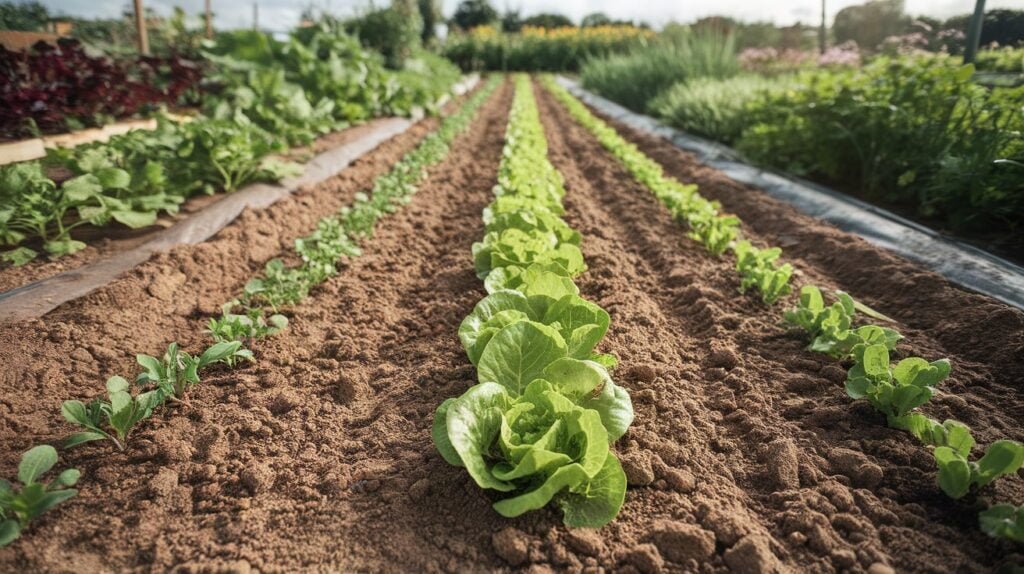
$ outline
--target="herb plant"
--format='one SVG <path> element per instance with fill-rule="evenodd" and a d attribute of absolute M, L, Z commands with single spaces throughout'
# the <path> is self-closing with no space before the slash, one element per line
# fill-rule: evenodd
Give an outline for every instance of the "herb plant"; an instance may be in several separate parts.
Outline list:
<path fill-rule="evenodd" d="M 55 448 L 46 444 L 31 448 L 22 455 L 18 471 L 18 480 L 21 484 L 20 489 L 5 480 L 0 480 L 0 547 L 7 545 L 17 538 L 33 519 L 61 503 L 75 496 L 78 491 L 72 488 L 80 477 L 80 472 L 75 469 L 64 470 L 54 479 L 45 483 L 36 481 L 47 472 L 59 461 Z"/>

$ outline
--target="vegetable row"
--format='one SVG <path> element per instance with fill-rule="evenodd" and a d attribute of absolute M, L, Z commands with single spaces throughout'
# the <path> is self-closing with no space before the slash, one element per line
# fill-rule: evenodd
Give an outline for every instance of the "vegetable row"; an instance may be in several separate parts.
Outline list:
<path fill-rule="evenodd" d="M 0 247 L 14 247 L 0 254 L 0 260 L 19 266 L 37 257 L 40 250 L 53 257 L 69 254 L 85 248 L 85 244 L 72 238 L 72 230 L 85 224 L 100 227 L 116 222 L 131 228 L 150 227 L 161 213 L 175 214 L 186 199 L 199 193 L 231 192 L 253 181 L 277 181 L 298 171 L 298 165 L 273 159 L 292 145 L 311 143 L 314 137 L 378 115 L 407 115 L 416 107 L 430 107 L 457 80 L 458 70 L 434 57 L 423 54 L 422 68 L 432 80 L 426 81 L 384 69 L 377 56 L 361 49 L 357 40 L 339 31 L 325 28 L 294 35 L 286 45 L 252 32 L 224 34 L 205 56 L 219 70 L 209 78 L 218 88 L 204 96 L 203 114 L 190 122 L 177 123 L 161 117 L 156 131 L 132 131 L 105 142 L 49 151 L 46 159 L 0 167 Z"/>
<path fill-rule="evenodd" d="M 629 392 L 615 384 L 608 370 L 616 364 L 614 357 L 594 352 L 610 326 L 609 314 L 599 306 L 582 298 L 573 279 L 587 270 L 579 245 L 582 237 L 562 220 L 564 188 L 561 176 L 547 158 L 547 147 L 529 77 L 518 76 L 493 200 L 483 212 L 486 235 L 472 247 L 474 267 L 488 294 L 460 324 L 459 337 L 470 361 L 476 366 L 478 383 L 459 396 L 445 400 L 436 411 L 432 431 L 433 442 L 448 463 L 465 468 L 479 487 L 504 493 L 492 507 L 504 517 L 514 517 L 554 502 L 562 511 L 565 524 L 576 527 L 599 527 L 614 519 L 624 502 L 626 483 L 625 473 L 610 446 L 625 433 L 634 418 Z"/>
<path fill-rule="evenodd" d="M 886 417 L 889 426 L 908 431 L 925 445 L 934 447 L 938 486 L 947 495 L 956 500 L 1024 467 L 1024 444 L 1011 440 L 997 440 L 986 447 L 981 457 L 973 461 L 971 454 L 976 442 L 968 426 L 953 419 L 939 422 L 918 411 L 935 395 L 937 385 L 948 377 L 952 367 L 947 359 L 931 361 L 913 356 L 894 362 L 891 356 L 903 336 L 891 328 L 871 323 L 854 325 L 858 312 L 882 323 L 892 320 L 856 301 L 846 293 L 836 291 L 834 303 L 827 305 L 821 289 L 811 284 L 801 287 L 798 305 L 784 314 L 785 322 L 804 329 L 810 339 L 809 350 L 827 354 L 850 365 L 844 389 L 850 398 L 865 400 Z M 578 122 L 592 132 L 607 150 L 621 162 L 628 171 L 670 209 L 674 217 L 690 226 L 689 234 L 717 256 L 730 249 L 736 255 L 742 290 L 754 286 L 768 305 L 790 292 L 789 280 L 793 270 L 789 264 L 777 265 L 780 248 L 760 249 L 739 238 L 739 218 L 718 214 L 719 204 L 700 198 L 694 185 L 683 185 L 663 174 L 662 168 L 590 111 L 565 89 L 546 77 L 544 84 Z M 995 505 L 981 513 L 980 525 L 990 536 L 1024 541 L 1024 511 L 1011 505 Z"/>
<path fill-rule="evenodd" d="M 249 281 L 240 299 L 225 304 L 221 317 L 209 320 L 207 332 L 215 342 L 200 355 L 194 357 L 172 342 L 161 357 L 138 354 L 137 361 L 142 369 L 132 382 L 121 376 L 110 377 L 106 383 L 106 397 L 86 402 L 75 400 L 65 401 L 61 408 L 64 419 L 78 428 L 60 444 L 66 449 L 95 441 L 109 441 L 119 450 L 126 450 L 132 432 L 161 406 L 188 401 L 188 390 L 201 382 L 201 373 L 217 363 L 232 368 L 254 357 L 248 348 L 254 341 L 280 332 L 289 322 L 277 312 L 282 306 L 297 303 L 308 294 L 310 288 L 335 274 L 340 260 L 360 254 L 356 243 L 371 235 L 376 222 L 407 202 L 425 176 L 428 168 L 438 163 L 447 155 L 449 143 L 466 128 L 480 107 L 498 85 L 496 78 L 473 94 L 458 111 L 445 119 L 439 128 L 408 153 L 387 173 L 376 178 L 370 196 L 359 194 L 352 206 L 344 208 L 338 214 L 322 219 L 314 233 L 296 241 L 296 249 L 304 261 L 299 267 L 287 268 L 278 259 L 268 263 L 264 277 Z M 75 469 L 65 470 L 48 483 L 37 482 L 58 460 L 57 450 L 52 445 L 37 445 L 23 454 L 18 474 L 19 487 L 0 479 L 0 547 L 14 541 L 34 518 L 78 493 L 73 487 L 81 474 Z M 290 280 L 275 282 L 272 270 L 279 270 Z"/>

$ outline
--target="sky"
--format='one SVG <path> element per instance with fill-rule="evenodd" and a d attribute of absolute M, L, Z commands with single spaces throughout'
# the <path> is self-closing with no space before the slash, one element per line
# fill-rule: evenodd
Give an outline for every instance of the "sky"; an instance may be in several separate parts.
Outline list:
<path fill-rule="evenodd" d="M 490 0 L 498 10 L 517 9 L 525 16 L 540 12 L 562 13 L 577 22 L 586 14 L 601 11 L 616 19 L 642 20 L 658 27 L 670 21 L 687 22 L 707 15 L 724 15 L 747 21 L 771 21 L 782 26 L 797 22 L 816 23 L 820 17 L 820 0 L 705 0 L 701 1 L 571 0 Z M 286 31 L 296 24 L 304 7 L 311 5 L 339 15 L 349 15 L 370 5 L 370 0 L 258 0 L 260 26 L 268 30 Z M 131 6 L 130 0 L 39 0 L 54 13 L 83 17 L 111 18 L 117 16 Z M 211 0 L 215 15 L 214 26 L 224 28 L 249 27 L 253 21 L 253 0 Z M 926 15 L 941 18 L 972 12 L 975 0 L 906 0 L 906 11 L 913 15 Z M 205 0 L 144 0 L 145 5 L 167 15 L 174 6 L 180 6 L 189 14 L 200 14 Z M 987 0 L 985 9 L 1008 8 L 1024 9 L 1024 0 Z M 860 3 L 864 0 L 826 0 L 829 22 L 842 7 Z M 443 0 L 444 14 L 450 16 L 460 0 Z M 388 0 L 376 0 L 376 6 L 386 5 Z"/>

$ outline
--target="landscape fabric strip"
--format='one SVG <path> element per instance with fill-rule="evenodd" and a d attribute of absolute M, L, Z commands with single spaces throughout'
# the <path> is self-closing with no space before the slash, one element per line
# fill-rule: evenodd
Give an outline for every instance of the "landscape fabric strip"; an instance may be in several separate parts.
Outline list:
<path fill-rule="evenodd" d="M 610 445 L 625 434 L 634 417 L 629 393 L 614 383 L 609 371 L 617 362 L 614 357 L 593 352 L 609 328 L 610 317 L 604 309 L 582 298 L 572 279 L 587 270 L 579 245 L 582 237 L 561 219 L 565 191 L 561 175 L 547 159 L 547 146 L 529 76 L 518 76 L 494 198 L 483 213 L 486 235 L 472 247 L 474 267 L 488 294 L 461 323 L 458 334 L 469 359 L 476 367 L 479 382 L 457 398 L 448 398 L 437 408 L 432 429 L 434 444 L 448 463 L 465 468 L 478 486 L 508 494 L 492 505 L 500 515 L 512 518 L 555 502 L 562 510 L 564 523 L 574 527 L 599 527 L 615 519 L 625 499 L 626 476 Z"/>
<path fill-rule="evenodd" d="M 283 305 L 296 303 L 308 295 L 309 289 L 337 273 L 337 265 L 343 256 L 358 256 L 357 242 L 370 236 L 378 220 L 408 203 L 430 167 L 439 163 L 447 156 L 450 142 L 468 126 L 478 110 L 500 83 L 500 78 L 492 78 L 485 86 L 472 95 L 458 111 L 442 121 L 440 127 L 399 160 L 389 172 L 377 178 L 369 195 L 360 193 L 352 206 L 343 208 L 337 215 L 322 219 L 314 233 L 296 241 L 296 249 L 304 261 L 298 267 L 286 268 L 279 258 L 268 262 L 263 277 L 248 282 L 242 300 L 225 304 L 221 318 L 210 320 L 208 332 L 216 342 L 198 356 L 191 356 L 172 342 L 160 358 L 139 354 L 136 358 L 142 369 L 133 383 L 143 390 L 133 394 L 131 382 L 120 376 L 111 376 L 106 383 L 107 398 L 84 403 L 77 400 L 64 401 L 61 410 L 64 419 L 80 429 L 63 441 L 62 448 L 71 448 L 89 442 L 107 439 L 123 452 L 136 425 L 151 416 L 156 408 L 168 402 L 187 402 L 187 390 L 200 383 L 200 374 L 207 367 L 220 362 L 232 367 L 240 362 L 253 360 L 253 353 L 242 345 L 278 332 L 287 326 L 287 318 L 275 312 Z M 17 539 L 33 518 L 77 494 L 73 487 L 81 474 L 75 469 L 65 470 L 47 484 L 35 481 L 57 463 L 57 451 L 51 445 L 39 445 L 23 454 L 18 475 L 20 489 L 0 479 L 0 547 Z M 240 303 L 246 308 L 240 315 L 231 311 Z M 275 313 L 267 317 L 265 306 Z"/>
<path fill-rule="evenodd" d="M 809 350 L 825 353 L 837 359 L 854 363 L 848 370 L 845 391 L 850 398 L 867 400 L 876 410 L 885 415 L 890 427 L 908 431 L 925 445 L 934 447 L 938 486 L 949 498 L 960 499 L 974 488 L 983 488 L 998 478 L 1016 473 L 1024 464 L 1024 444 L 1011 440 L 997 440 L 986 448 L 983 456 L 976 461 L 969 459 L 976 442 L 968 426 L 952 419 L 940 422 L 916 411 L 935 395 L 937 385 L 949 376 L 952 367 L 947 359 L 932 361 L 912 356 L 893 363 L 890 356 L 903 336 L 892 329 L 874 324 L 853 325 L 857 312 L 882 322 L 892 322 L 889 318 L 858 302 L 845 292 L 835 291 L 835 302 L 827 305 L 821 289 L 813 285 L 803 285 L 797 306 L 783 314 L 786 323 L 803 328 L 811 340 Z M 590 112 L 583 103 L 548 76 L 541 81 L 574 119 L 587 129 L 646 187 L 672 211 L 673 215 L 690 225 L 690 236 L 704 244 L 717 255 L 731 248 L 737 256 L 737 269 L 742 277 L 741 290 L 755 285 L 769 304 L 790 292 L 788 281 L 793 268 L 788 264 L 776 268 L 774 261 L 782 254 L 779 247 L 758 249 L 746 241 L 737 241 L 739 218 L 717 215 L 718 204 L 701 198 L 695 185 L 684 185 L 663 174 L 662 167 L 617 133 L 615 129 Z M 981 512 L 980 527 L 991 536 L 1021 541 L 1024 537 L 1024 508 L 1001 503 Z M 721 233 L 707 230 L 708 221 L 718 220 Z"/>

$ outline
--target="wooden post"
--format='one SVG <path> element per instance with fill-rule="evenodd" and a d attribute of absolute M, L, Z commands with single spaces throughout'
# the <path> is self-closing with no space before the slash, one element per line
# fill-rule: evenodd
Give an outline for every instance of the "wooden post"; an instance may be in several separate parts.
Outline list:
<path fill-rule="evenodd" d="M 964 57 L 964 64 L 973 63 L 979 46 L 984 13 L 985 0 L 976 0 L 975 10 L 969 23 L 968 27 Z"/>
<path fill-rule="evenodd" d="M 146 24 L 146 20 L 142 0 L 134 0 L 135 20 L 138 38 L 138 48 L 140 53 L 144 55 L 150 55 Z"/>
<path fill-rule="evenodd" d="M 211 39 L 213 38 L 212 18 L 211 7 L 211 0 L 205 0 L 205 34 L 206 38 Z"/>
<path fill-rule="evenodd" d="M 824 54 L 827 47 L 826 9 L 826 0 L 821 0 L 821 19 L 819 31 L 819 53 Z"/>

